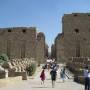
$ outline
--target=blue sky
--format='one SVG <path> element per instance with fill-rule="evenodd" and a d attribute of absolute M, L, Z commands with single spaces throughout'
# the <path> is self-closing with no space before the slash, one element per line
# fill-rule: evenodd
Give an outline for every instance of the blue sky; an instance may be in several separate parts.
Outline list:
<path fill-rule="evenodd" d="M 8 27 L 17 27 L 28 26 L 29 27 L 33 26 L 37 27 L 38 30 L 42 32 L 44 32 L 44 33 L 46 37 L 46 42 L 47 42 L 49 46 L 51 46 L 54 40 L 57 35 L 57 34 L 62 32 L 62 16 L 66 13 L 83 12 L 88 13 L 86 12 L 90 12 L 90 0 L 0 0 L 0 26 L 1 28 Z"/>

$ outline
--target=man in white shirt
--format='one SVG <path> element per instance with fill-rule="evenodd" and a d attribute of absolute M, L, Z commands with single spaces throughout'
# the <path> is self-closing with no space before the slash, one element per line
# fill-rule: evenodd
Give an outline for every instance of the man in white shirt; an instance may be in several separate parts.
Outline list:
<path fill-rule="evenodd" d="M 88 76 L 88 90 L 90 90 L 90 71 L 89 69 Z"/>
<path fill-rule="evenodd" d="M 88 77 L 89 73 L 88 75 L 89 70 L 88 72 L 88 67 L 89 66 L 85 67 L 84 72 L 85 84 L 85 90 L 89 90 L 89 79 Z"/>

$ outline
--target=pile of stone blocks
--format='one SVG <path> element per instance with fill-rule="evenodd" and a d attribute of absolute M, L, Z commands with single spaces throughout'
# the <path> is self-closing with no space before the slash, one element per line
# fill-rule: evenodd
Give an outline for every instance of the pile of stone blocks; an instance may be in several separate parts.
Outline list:
<path fill-rule="evenodd" d="M 86 65 L 88 65 L 90 70 L 90 60 L 88 57 L 73 57 L 68 59 L 70 60 L 67 62 L 67 67 L 74 75 L 74 81 L 81 83 L 84 83 L 84 79 L 83 72 Z"/>

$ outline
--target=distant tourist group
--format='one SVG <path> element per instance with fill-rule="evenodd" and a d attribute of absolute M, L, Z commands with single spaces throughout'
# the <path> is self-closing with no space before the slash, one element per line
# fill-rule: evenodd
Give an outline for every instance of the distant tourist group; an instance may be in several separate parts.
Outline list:
<path fill-rule="evenodd" d="M 51 78 L 52 84 L 52 88 L 56 87 L 55 86 L 55 82 L 57 77 L 57 71 L 59 68 L 59 64 L 58 66 L 56 62 L 51 63 L 51 61 L 49 64 L 45 64 L 43 67 L 43 71 L 42 69 L 40 76 L 41 80 L 41 84 L 44 84 L 44 82 L 46 78 L 45 73 L 45 69 L 49 69 L 48 70 L 50 69 L 50 73 L 49 71 Z M 65 67 L 63 67 L 60 71 L 60 77 L 64 83 L 65 77 Z M 48 68 L 48 66 L 49 66 L 49 67 Z"/>

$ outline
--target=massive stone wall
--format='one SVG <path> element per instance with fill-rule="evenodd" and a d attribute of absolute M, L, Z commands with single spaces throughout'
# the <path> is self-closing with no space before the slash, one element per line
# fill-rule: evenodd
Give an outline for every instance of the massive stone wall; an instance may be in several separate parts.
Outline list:
<path fill-rule="evenodd" d="M 37 57 L 37 52 L 39 52 L 39 48 L 40 49 L 43 51 L 41 52 L 40 55 L 39 56 L 42 60 L 43 62 L 44 56 L 45 55 L 41 55 L 42 52 L 43 52 L 43 54 L 45 50 L 44 49 L 45 39 L 45 35 L 43 40 L 42 37 L 40 42 L 39 40 L 38 42 L 37 37 L 38 39 L 36 29 L 35 27 L 15 27 L 13 28 L 0 28 L 0 53 L 4 53 L 8 55 L 10 59 L 17 58 L 32 58 L 30 57 L 35 58 L 37 58 L 38 56 Z M 40 48 L 38 47 L 38 43 L 41 47 Z"/>
<path fill-rule="evenodd" d="M 24 28 L 20 27 L 22 28 L 10 28 L 0 29 L 0 35 L 1 33 L 0 38 L 0 53 L 6 53 L 9 57 L 10 58 L 18 58 L 31 57 L 35 58 L 36 56 L 36 48 L 35 50 L 36 46 L 36 29 L 34 27 L 28 28 Z"/>
<path fill-rule="evenodd" d="M 64 47 L 63 34 L 58 34 L 55 40 L 55 53 L 56 51 L 55 56 L 57 61 L 60 62 L 64 62 L 65 60 L 64 51 Z"/>
<path fill-rule="evenodd" d="M 73 13 L 71 14 L 64 14 L 63 18 L 62 19 L 62 29 L 63 39 L 61 36 L 58 42 L 56 42 L 56 45 L 59 45 L 55 47 L 57 48 L 55 49 L 57 49 L 56 53 L 60 55 L 58 49 L 59 51 L 58 47 L 59 46 L 59 48 L 61 48 L 63 43 L 63 48 L 64 54 L 62 55 L 61 56 L 65 58 L 66 61 L 69 57 L 83 57 L 81 56 L 86 57 L 90 57 L 90 13 Z M 60 58 L 61 59 L 58 55 L 57 58 Z"/>
<path fill-rule="evenodd" d="M 72 13 L 74 14 L 70 14 L 64 15 L 63 20 L 63 30 L 64 34 L 65 48 L 66 53 L 67 57 L 74 56 L 82 56 L 86 57 L 86 56 L 90 57 L 90 15 L 87 13 Z"/>
<path fill-rule="evenodd" d="M 41 63 L 45 62 L 45 35 L 41 32 L 37 34 L 37 56 L 36 54 L 38 62 Z"/>
<path fill-rule="evenodd" d="M 48 49 L 49 47 L 46 43 L 45 46 L 45 57 L 47 60 L 48 56 Z"/>
<path fill-rule="evenodd" d="M 55 44 L 52 44 L 51 49 L 51 57 L 52 59 L 56 58 L 55 48 Z"/>

